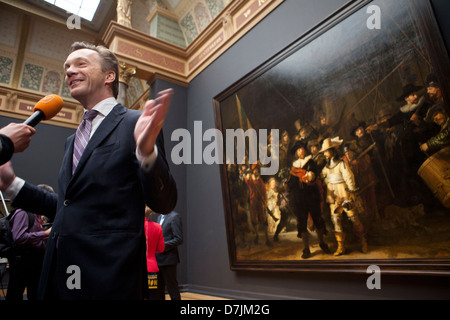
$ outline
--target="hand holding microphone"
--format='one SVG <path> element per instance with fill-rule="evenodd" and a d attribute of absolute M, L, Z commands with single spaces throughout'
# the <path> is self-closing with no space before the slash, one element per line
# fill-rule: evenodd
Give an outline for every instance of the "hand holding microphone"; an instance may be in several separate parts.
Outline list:
<path fill-rule="evenodd" d="M 11 141 L 13 145 L 13 153 L 23 152 L 28 146 L 31 140 L 31 136 L 35 134 L 36 130 L 32 127 L 25 124 L 15 123 L 11 123 L 1 129 L 0 128 L 0 133 L 8 137 Z M 3 149 L 5 149 L 6 145 L 2 145 Z"/>
<path fill-rule="evenodd" d="M 4 153 L 16 153 L 24 151 L 29 145 L 31 140 L 31 136 L 37 132 L 33 127 L 38 124 L 42 120 L 47 120 L 53 117 L 62 109 L 63 101 L 58 95 L 48 95 L 40 100 L 33 108 L 34 113 L 26 120 L 22 124 L 18 123 L 11 123 L 0 129 L 0 134 L 8 137 L 11 141 L 11 142 L 1 140 L 2 142 L 2 158 Z M 13 146 L 13 150 L 8 150 L 8 142 L 10 145 L 12 141 Z"/>

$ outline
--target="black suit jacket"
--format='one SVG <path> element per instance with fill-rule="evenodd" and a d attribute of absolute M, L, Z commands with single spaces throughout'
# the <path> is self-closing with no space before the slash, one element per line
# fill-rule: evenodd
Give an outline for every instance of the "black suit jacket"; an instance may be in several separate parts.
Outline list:
<path fill-rule="evenodd" d="M 162 225 L 163 238 L 164 236 L 165 250 L 161 253 L 157 253 L 155 254 L 158 266 L 177 265 L 180 261 L 178 247 L 180 245 L 183 243 L 183 239 L 182 222 L 181 217 L 178 213 L 174 211 L 166 215 Z M 160 214 L 155 216 L 154 221 L 160 223 L 162 216 Z"/>
<path fill-rule="evenodd" d="M 65 153 L 59 176 L 58 195 L 49 193 L 26 182 L 14 201 L 14 205 L 54 219 L 52 231 L 48 240 L 39 293 L 40 298 L 53 297 L 64 299 L 141 299 L 146 279 L 146 258 L 144 226 L 144 210 L 146 204 L 155 211 L 165 213 L 172 211 L 175 206 L 177 198 L 176 184 L 169 170 L 165 157 L 162 134 L 157 138 L 158 158 L 149 173 L 143 171 L 135 155 L 136 145 L 134 138 L 134 126 L 141 112 L 116 105 L 110 113 L 103 121 L 90 140 L 72 177 L 71 171 L 74 136 L 69 137 L 65 146 Z M 78 279 L 81 288 L 72 288 Z"/>
<path fill-rule="evenodd" d="M 0 135 L 0 165 L 2 165 L 9 161 L 12 157 L 14 152 L 14 146 L 12 141 L 8 136 L 1 134 Z"/>

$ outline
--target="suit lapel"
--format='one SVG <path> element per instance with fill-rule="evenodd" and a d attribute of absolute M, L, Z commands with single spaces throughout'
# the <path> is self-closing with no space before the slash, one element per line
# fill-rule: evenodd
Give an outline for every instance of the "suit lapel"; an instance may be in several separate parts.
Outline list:
<path fill-rule="evenodd" d="M 60 174 L 60 178 L 64 185 L 65 186 L 67 186 L 70 181 L 72 177 L 72 159 L 74 144 L 74 139 L 75 135 L 72 135 L 67 139 L 66 144 L 65 152 L 61 168 Z"/>

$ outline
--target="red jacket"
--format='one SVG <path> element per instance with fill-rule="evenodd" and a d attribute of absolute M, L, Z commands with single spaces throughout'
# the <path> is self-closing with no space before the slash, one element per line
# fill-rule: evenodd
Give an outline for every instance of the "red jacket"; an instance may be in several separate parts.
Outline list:
<path fill-rule="evenodd" d="M 145 218 L 145 231 L 147 247 L 147 272 L 158 272 L 159 270 L 156 260 L 155 255 L 156 252 L 160 253 L 164 251 L 165 245 L 163 237 L 162 229 L 160 224 L 153 222 Z"/>

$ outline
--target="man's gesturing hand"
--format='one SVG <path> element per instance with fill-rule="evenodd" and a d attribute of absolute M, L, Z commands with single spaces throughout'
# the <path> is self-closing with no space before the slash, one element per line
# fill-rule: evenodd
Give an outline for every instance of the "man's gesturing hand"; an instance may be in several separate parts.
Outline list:
<path fill-rule="evenodd" d="M 147 101 L 144 107 L 143 112 L 136 124 L 135 128 L 134 135 L 139 153 L 141 156 L 145 157 L 149 155 L 153 152 L 155 143 L 158 135 L 163 125 L 165 117 L 169 109 L 172 96 L 173 96 L 173 89 L 168 89 L 158 93 L 158 97 L 154 100 Z"/>

